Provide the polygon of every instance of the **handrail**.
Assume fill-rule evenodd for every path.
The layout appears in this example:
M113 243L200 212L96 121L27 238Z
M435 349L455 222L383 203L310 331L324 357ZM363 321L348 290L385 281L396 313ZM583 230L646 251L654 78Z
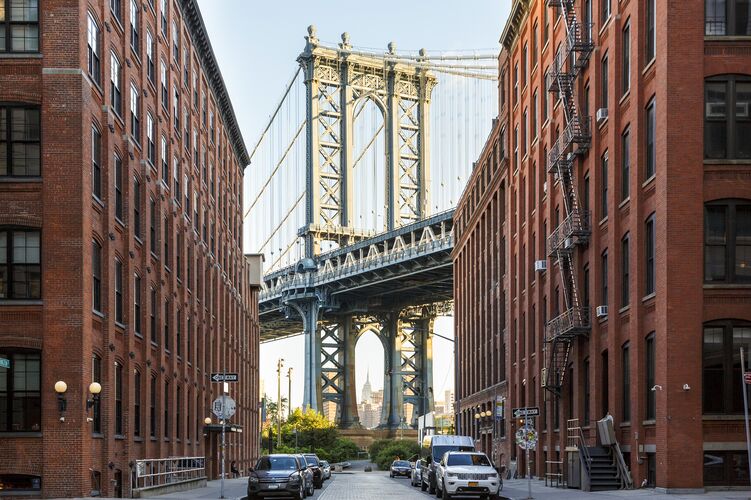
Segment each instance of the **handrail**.
M143 459L135 461L134 473L131 477L131 491L165 485L182 483L206 477L205 464L205 456L195 457L176 457L153 459Z

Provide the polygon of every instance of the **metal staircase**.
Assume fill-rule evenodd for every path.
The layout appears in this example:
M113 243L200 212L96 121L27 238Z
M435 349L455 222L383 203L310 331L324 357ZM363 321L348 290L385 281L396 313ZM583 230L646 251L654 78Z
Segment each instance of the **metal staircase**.
M574 167L577 156L587 151L591 142L590 117L581 115L576 102L575 87L579 74L588 61L593 49L591 33L592 26L578 21L573 0L547 0L547 6L560 9L566 24L566 36L546 75L546 84L549 92L556 93L561 101L566 125L550 149L548 157L548 173L554 173L564 198L565 218L547 239L548 256L558 265L562 278L564 302L564 312L549 321L546 327L547 363L542 375L543 386L558 397L561 393L572 343L579 335L587 335L590 330L590 318L589 309L581 304L576 278L575 255L578 246L587 244L590 233L590 213L579 206L574 177Z

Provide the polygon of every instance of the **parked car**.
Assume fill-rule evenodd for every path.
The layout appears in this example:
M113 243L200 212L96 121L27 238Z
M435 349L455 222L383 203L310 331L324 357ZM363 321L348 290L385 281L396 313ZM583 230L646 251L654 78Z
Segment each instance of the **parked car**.
M421 476L422 466L425 460L419 459L415 464L411 471L411 486L419 486L421 482Z
M290 497L298 500L302 500L306 497L304 473L306 466L296 456L288 454L273 454L263 456L258 460L255 467L250 469L247 491L248 500L273 497Z
M307 463L307 467L313 472L313 484L316 489L322 488L323 484L323 475L322 470L320 464L320 460L317 455L312 453L304 454L303 455Z
M409 462L405 460L394 460L390 467L390 477L392 478L396 476L403 476L410 477L412 468Z
M323 480L326 480L331 478L331 467L328 461L323 460L320 462L321 464Z
M305 481L305 486L304 488L306 496L310 496L314 495L315 491L314 482L314 477L312 469L307 467L307 463L305 457L301 454L296 454L295 456L301 464L302 471Z
M435 471L443 455L448 451L475 451L474 442L473 438L469 436L447 435L429 435L424 438L420 454L423 460L421 474L421 487L422 491L428 490L432 495L436 490L436 482Z
M484 498L498 499L502 486L502 480L487 455L479 452L449 452L445 453L436 470L436 483L437 487L436 496L445 500L450 500L455 495L467 496L471 495Z

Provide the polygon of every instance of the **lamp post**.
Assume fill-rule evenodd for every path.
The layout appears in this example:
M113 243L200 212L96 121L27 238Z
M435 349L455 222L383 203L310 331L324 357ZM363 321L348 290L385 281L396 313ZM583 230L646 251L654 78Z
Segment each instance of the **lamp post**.
M284 361L284 358L279 358L277 364L277 387L278 391L277 406L277 447L281 447L281 414L282 410L281 399L281 373Z
M291 411L292 381L292 376L293 368L289 366L287 374L288 382L288 419L291 415Z
M61 423L65 421L64 413L67 407L67 402L64 395L67 390L67 385L64 381L60 380L55 383L54 389L57 394L58 404L58 408L60 415L59 419Z

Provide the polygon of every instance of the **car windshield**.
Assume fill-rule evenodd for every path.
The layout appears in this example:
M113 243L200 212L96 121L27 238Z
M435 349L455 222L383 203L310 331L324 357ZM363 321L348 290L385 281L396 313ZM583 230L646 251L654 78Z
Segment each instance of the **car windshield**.
M264 456L259 459L255 470L264 471L289 470L297 470L297 463L294 457L284 456Z
M480 454L449 454L447 460L447 466L491 466L490 462L486 455Z
M307 465L319 465L319 462L315 456L305 456L305 458Z
M326 461L322 461L320 462L322 466L327 467L325 466L329 466L329 463Z
M393 462L393 466L400 467L410 467L410 466L409 462L401 460L397 461L395 461Z
M469 446L451 445L437 445L433 447L433 460L438 463L442 458L445 453L449 451L474 451L473 447Z

